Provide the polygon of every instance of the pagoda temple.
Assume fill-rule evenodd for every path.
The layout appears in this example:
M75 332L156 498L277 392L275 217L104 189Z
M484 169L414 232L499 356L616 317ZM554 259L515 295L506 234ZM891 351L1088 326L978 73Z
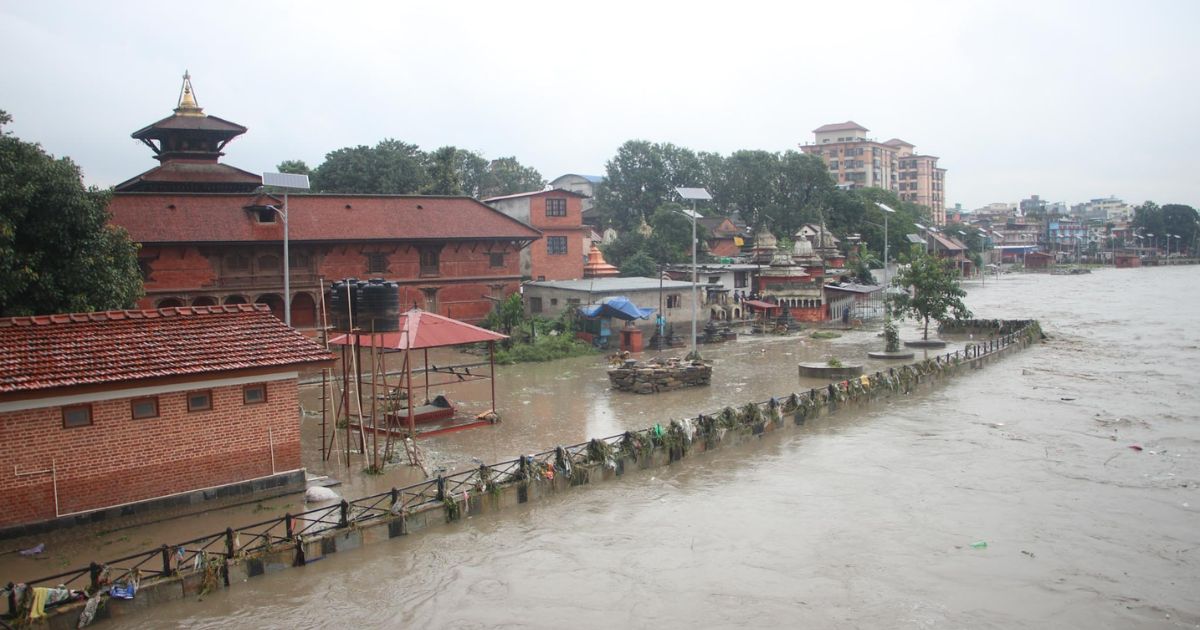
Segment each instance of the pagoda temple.
M116 192L191 192L228 193L251 192L261 186L261 176L219 162L223 149L230 141L246 132L247 127L204 113L196 99L189 74L185 73L177 106L173 114L134 132L131 136L151 148L160 165L116 186Z

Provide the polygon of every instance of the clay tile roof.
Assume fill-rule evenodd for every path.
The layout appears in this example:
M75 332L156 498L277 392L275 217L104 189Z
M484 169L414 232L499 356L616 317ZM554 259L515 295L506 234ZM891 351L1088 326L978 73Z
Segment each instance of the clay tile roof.
M852 121L848 121L843 123L836 123L823 125L813 130L813 133L819 133L837 131L854 130L869 131L868 129Z
M268 367L286 367L329 362L334 357L313 341L276 319L265 305L228 305L205 307L183 307L141 311L133 310L0 318L0 394L41 391L65 387L127 382L153 378L198 375Z
M541 232L469 197L381 195L333 195L313 194L289 196L289 239L294 242L402 240L532 240L540 238ZM111 222L126 229L134 241L142 243L283 241L282 222L263 224L243 209L257 198L250 194L117 193L110 204Z
M261 185L261 176L228 165L206 161L173 160L138 175L115 186L116 191L135 191L140 184L173 183L195 184L200 183L232 184L249 189L254 189Z

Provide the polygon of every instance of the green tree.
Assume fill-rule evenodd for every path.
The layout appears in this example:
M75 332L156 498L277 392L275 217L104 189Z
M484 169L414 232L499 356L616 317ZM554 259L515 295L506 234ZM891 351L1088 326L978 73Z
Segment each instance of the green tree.
M308 175L312 176L312 169L302 160L286 160L276 165L277 172L284 173Z
M478 199L482 197L482 192L489 170L490 162L477 152L462 149L458 149L456 153L456 165L462 185L464 194Z
M542 190L547 182L536 169L522 165L514 156L497 158L490 162L485 176L480 187L479 198L485 198L534 191Z
M695 187L704 185L705 165L693 151L669 143L659 144L641 140L629 140L619 147L616 155L606 163L606 183L597 193L597 205L606 223L613 225L621 232L635 229L644 217L648 219L658 207L677 198L674 191L675 187Z
M692 235L692 221L682 213L683 207L675 202L657 208L649 221L653 231L646 244L645 252L653 259L660 263L690 262Z
M1200 214L1191 206L1179 204L1164 204L1161 208L1164 234L1178 235L1180 238L1172 238L1171 250L1183 252L1183 248L1192 246L1196 238L1200 221Z
M137 262L137 248L124 230L108 224L109 192L83 186L79 168L67 158L56 159L34 143L24 142L9 133L0 131L0 316L11 316L130 308L143 293L142 281ZM0 110L0 130L12 119Z
M325 160L313 174L313 188L322 192L370 194L416 194L430 186L430 178L425 166L426 159L418 146L391 139L385 139L372 148L364 145L339 149L327 154Z
M818 211L830 196L836 192L835 184L824 162L820 157L789 150L779 157L779 186L773 206L774 210L771 219L773 227L782 235L793 236L804 223L815 222L818 218Z
M644 253L647 247L647 239L637 231L629 231L619 235L615 240L609 243L600 245L606 262L620 268L625 260L640 252Z
M462 174L460 169L459 150L452 146L444 146L431 153L427 154L426 165L428 180L423 192L427 194L448 196L463 195L463 189Z
M759 150L745 150L734 152L724 160L723 184L716 192L715 199L728 208L737 210L754 228L764 224L773 229L778 227L777 209L776 204L779 197L780 166L777 154Z
M929 324L930 320L942 322L952 319L962 319L971 317L971 313L962 300L966 294L956 279L956 271L949 262L920 252L912 258L908 267L901 270L894 280L894 285L908 290L894 294L888 297L894 313L901 317L910 316L924 323L924 339L928 340Z
M620 275L623 277L656 277L658 266L654 259L645 252L639 251L624 261L620 268Z

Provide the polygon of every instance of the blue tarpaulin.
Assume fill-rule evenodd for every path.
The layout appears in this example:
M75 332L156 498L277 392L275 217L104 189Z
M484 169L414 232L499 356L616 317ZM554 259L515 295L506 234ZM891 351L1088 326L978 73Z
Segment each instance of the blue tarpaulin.
M623 296L613 296L601 300L598 304L579 307L580 312L586 317L613 317L628 321L636 319L647 319L655 312L655 308L640 308Z

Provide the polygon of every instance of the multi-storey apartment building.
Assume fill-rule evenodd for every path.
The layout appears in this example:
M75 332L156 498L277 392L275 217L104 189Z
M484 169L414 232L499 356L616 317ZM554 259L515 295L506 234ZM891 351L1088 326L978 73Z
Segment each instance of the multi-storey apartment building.
M821 156L828 166L831 175L840 187L851 188L875 187L895 191L903 199L927 207L935 224L945 224L945 168L938 168L938 156L916 154L915 145L896 138L883 142L879 142L867 136L868 129L852 121L824 125L814 130L814 143L799 146L804 153Z

